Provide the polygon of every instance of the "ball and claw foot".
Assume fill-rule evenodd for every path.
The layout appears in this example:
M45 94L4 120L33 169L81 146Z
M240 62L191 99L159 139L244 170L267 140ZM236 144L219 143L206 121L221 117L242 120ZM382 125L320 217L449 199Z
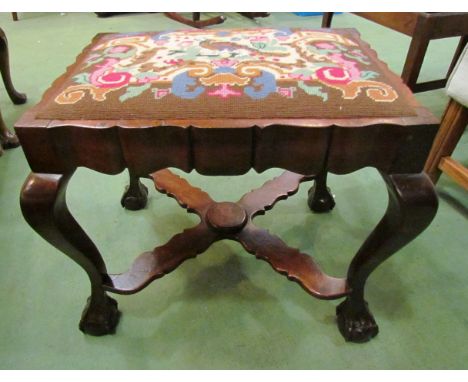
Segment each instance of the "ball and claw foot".
M4 148L5 149L9 149L17 147L21 144L20 143L17 136L7 128L3 121L1 114L0 115L0 157L3 153Z
M335 207L335 202L333 196L332 196L328 187L325 189L320 189L316 187L316 184L313 185L309 191L308 196L308 205L310 209L314 212L318 213L322 213L331 211Z
M374 318L368 309L366 301L362 309L356 311L356 309L352 307L348 299L337 306L336 310L338 327L345 340L351 342L360 343L367 342L377 335L379 330Z
M136 187L127 186L121 199L121 204L125 209L134 211L142 209L146 206L147 202L148 194L148 188L139 181Z
M79 325L79 329L86 334L96 336L100 336L110 334L114 334L121 314L118 308L118 302L106 295L106 303L102 305L96 305L91 309L90 297L83 312Z

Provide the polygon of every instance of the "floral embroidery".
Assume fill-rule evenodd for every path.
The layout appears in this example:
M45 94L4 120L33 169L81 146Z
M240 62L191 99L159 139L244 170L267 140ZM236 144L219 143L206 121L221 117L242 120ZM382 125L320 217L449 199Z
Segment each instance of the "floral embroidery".
M128 113L153 113L166 116L177 102L181 109L194 114L198 105L218 116L239 113L239 109L234 110L232 105L243 105L240 114L257 113L262 116L273 114L304 117L317 115L317 109L323 116L342 110L341 104L347 100L361 99L355 112L349 106L345 111L350 115L357 115L377 103L396 103L395 115L406 107L404 99L394 102L400 97L386 76L382 74L375 60L366 55L359 44L351 39L352 34L319 30L261 28L256 29L222 30L189 30L154 33L110 34L100 37L90 49L65 83L64 87L54 98L54 105L72 105L80 102L88 105L109 102L111 113L116 113L128 103ZM134 108L138 103L129 101L138 98L145 99L139 104L138 112ZM252 105L261 100L263 110Z

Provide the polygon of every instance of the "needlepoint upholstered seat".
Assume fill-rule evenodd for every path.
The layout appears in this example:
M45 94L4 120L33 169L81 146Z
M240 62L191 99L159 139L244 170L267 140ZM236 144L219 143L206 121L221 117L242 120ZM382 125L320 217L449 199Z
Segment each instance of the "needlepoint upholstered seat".
M323 299L346 298L337 309L339 329L347 340L362 342L376 336L378 328L364 300L364 285L369 274L383 261L419 234L431 221L436 211L437 200L430 180L421 172L439 122L416 101L408 88L377 57L374 51L352 29L320 30L277 28L194 30L123 34L99 34L78 57L76 62L48 90L39 104L25 114L15 127L32 170L22 190L21 203L24 216L37 232L83 267L91 281L92 293L80 324L84 332L97 335L114 332L119 317L116 303L106 292L128 294L137 292L154 280L173 270L184 261L203 252L215 241L225 239L240 241L245 250L270 263L274 270L297 282L310 294ZM330 211L335 203L326 186L326 173L346 174L366 166L376 167L384 177L389 193L389 204L386 214L352 260L346 277L338 278L325 274L310 256L288 246L278 237L253 225L254 217L272 208L275 203L295 193L301 182L315 180L307 202L314 212ZM101 254L68 211L64 196L67 184L76 168L81 166L114 175L128 168L131 183L123 195L122 204L129 209L143 208L147 201L147 191L139 177L151 177L157 190L177 199L180 205L201 218L198 225L175 236L167 243L140 255L124 274L108 273ZM276 167L288 171L234 202L218 202L169 171L168 166L209 175L240 175L252 168L259 172Z

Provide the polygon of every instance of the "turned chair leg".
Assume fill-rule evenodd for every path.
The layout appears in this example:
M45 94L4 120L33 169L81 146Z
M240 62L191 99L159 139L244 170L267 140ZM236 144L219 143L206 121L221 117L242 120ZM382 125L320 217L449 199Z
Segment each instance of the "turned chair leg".
M324 12L323 15L322 19L322 23L321 27L324 28L330 28L332 21L334 13L335 12Z
M364 289L367 278L381 263L420 234L430 223L436 214L438 202L432 183L425 173L389 175L381 173L386 183L389 196L389 203L385 215L361 247L351 262L348 272L347 280L351 293L337 308L337 319L339 330L347 341L358 342L366 342L378 334L378 327L364 299Z
M11 79L9 63L9 59L8 44L6 36L2 29L0 27L0 71L8 94L10 98L14 104L21 104L25 103L27 98L24 94L18 92L14 87Z
M103 283L108 277L104 262L97 248L75 220L67 208L65 197L67 184L72 174L64 175L31 173L23 185L20 201L23 215L32 228L47 241L72 259L86 271L91 283L91 295L82 316L79 326L80 330L90 335L102 335L114 333L120 314L117 308L117 302L108 296L103 289Z
M129 173L129 185L125 189L124 193L121 199L121 206L127 209L135 211L142 209L146 206L147 202L148 192L148 188L142 184L138 176L134 175L130 170Z
M327 171L322 171L324 172L319 173L314 180L314 184L311 188L308 193L308 205L310 209L314 212L319 213L327 212L333 209L335 205L334 199L330 192L330 190L327 186Z

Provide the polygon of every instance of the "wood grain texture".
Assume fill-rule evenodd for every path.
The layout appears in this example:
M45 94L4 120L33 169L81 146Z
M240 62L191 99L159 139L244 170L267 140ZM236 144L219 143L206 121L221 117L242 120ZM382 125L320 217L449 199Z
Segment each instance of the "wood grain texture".
M163 276L176 268L186 260L194 257L205 251L215 241L226 239L238 241L248 252L269 263L273 269L299 284L310 294L323 299L331 299L341 297L348 293L345 279L334 278L326 275L312 258L296 249L288 247L282 240L263 229L257 227L251 222L254 217L270 209L278 202L297 192L300 182L313 179L298 174L287 172L267 182L263 186L244 195L237 203L227 202L217 202L201 189L191 186L187 181L166 169L158 171L151 175L158 191L174 198L184 208L199 215L201 222L196 226L176 235L165 244L139 256L127 272L108 276L104 287L108 291L124 294L130 294L138 292L154 280Z
M47 241L74 261L87 273L91 284L91 293L79 324L80 330L90 335L102 335L114 333L119 320L119 314L116 301L107 296L103 288L103 284L108 278L106 267L100 253L94 244L70 213L65 201L66 188L73 173L65 175L37 174L31 173L24 184L21 193L20 202L23 215L32 228Z
M358 342L366 342L378 334L378 327L364 299L364 287L369 276L378 266L401 248L410 242L426 228L435 216L438 206L437 196L430 180L425 173L415 174L409 174L389 175L382 173L387 186L389 201L387 209L384 216L360 248L349 266L347 279L351 292L346 299L337 308L338 326L342 334L347 341Z
M461 186L466 190L468 190L468 169L459 162L450 157L443 157L440 162L438 168L450 177Z
M441 174L441 169L439 168L442 158L451 156L465 129L468 123L468 109L451 98L448 103L443 116L440 128L437 134L426 162L424 170L430 177L434 184L436 184Z
M275 271L298 283L306 291L315 297L322 299L335 299L347 295L349 291L347 286L346 279L332 277L324 273L313 259L308 255L301 252L297 249L287 246L281 239L265 230L249 224L239 235L239 241L246 251L269 263Z
M416 172L423 168L424 149L431 145L438 120L419 104L398 76L390 72L387 66L378 60L375 52L363 41L362 46L366 54L378 63L379 71L384 72L413 108L416 116L376 118L329 118L301 119L295 118L273 119L212 119L194 120L181 118L172 120L102 120L45 120L35 118L42 108L62 85L70 73L83 62L89 48L85 49L78 57L76 62L47 90L40 103L24 114L15 127L29 163L33 171L44 173L63 173L81 166L109 174L116 174L127 168L136 176L143 176L163 168L175 167L188 172L194 170L207 175L237 175L245 173L252 168L259 172L276 167L303 174L316 174L324 168L329 151L332 159L329 171L339 173L356 171L364 166L374 166L383 171L401 171L394 164L394 158L398 157L405 163L411 162ZM346 31L359 41L359 34L355 31ZM415 147L422 153L415 158L412 152ZM372 140L365 144L366 136L372 136ZM415 145L413 139L418 136L419 145ZM102 35L98 35L93 41L98 41Z
M173 120L107 120L43 120L35 118L38 112L87 54L86 49L63 76L56 80L38 105L25 113L15 126L33 174L26 181L21 194L22 211L29 224L44 238L80 265L90 277L92 293L79 327L86 333L97 335L113 332L118 321L117 303L106 295L105 290L126 295L137 292L154 280L172 271L185 261L202 253L215 241L225 239L238 241L248 252L270 264L274 270L299 284L310 294L322 299L331 299L348 296L337 310L339 328L347 340L361 343L377 335L378 327L364 299L364 286L368 277L377 266L417 236L431 221L437 208L437 200L431 183L421 171L438 127L438 120L428 111L418 104L402 81L381 62L379 70L387 72L416 113L410 117L373 118L255 119L184 119L182 115ZM281 239L254 225L252 220L296 192L301 181L316 180L316 190L310 195L309 205L315 206L314 200L327 194L326 173L346 174L367 166L377 168L385 179L390 199L386 214L353 259L346 278L335 278L324 273L313 259L299 250L287 246ZM128 168L130 175L130 184L123 201L132 197L140 209L146 202L146 194L139 181L140 177L151 177L158 191L176 199L181 206L200 217L200 224L176 235L166 243L140 255L125 273L109 275L98 250L68 211L65 200L66 185L77 167L86 167L103 173L116 174ZM215 201L205 192L193 186L166 168L175 167L187 172L194 170L207 175L239 175L252 168L259 172L275 167L289 170L261 187L246 194L236 203ZM375 52L364 44L365 54L375 57ZM326 210L332 209L330 194Z

